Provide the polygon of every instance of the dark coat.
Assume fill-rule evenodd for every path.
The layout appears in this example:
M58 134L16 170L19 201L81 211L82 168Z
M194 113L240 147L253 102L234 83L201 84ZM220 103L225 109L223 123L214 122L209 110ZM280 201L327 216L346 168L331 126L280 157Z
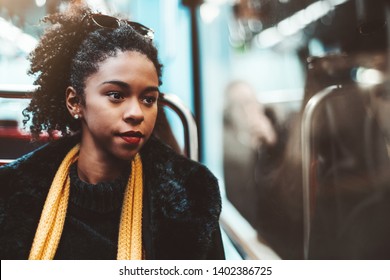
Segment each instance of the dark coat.
M143 148L141 154L143 163L144 181L143 226L143 241L147 259L224 259L224 254L218 222L221 209L221 200L217 181L207 168L198 163L177 154L168 147L152 137ZM37 227L45 199L55 174L66 153L79 141L76 137L67 137L53 142L7 165L0 167L0 259L27 259Z

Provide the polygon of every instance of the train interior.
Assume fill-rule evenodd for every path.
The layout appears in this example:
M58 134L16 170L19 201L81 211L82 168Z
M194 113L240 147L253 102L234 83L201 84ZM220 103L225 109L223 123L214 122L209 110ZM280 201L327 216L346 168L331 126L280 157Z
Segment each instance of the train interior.
M196 0L144 1L101 0L87 2L98 11L122 14L132 20L141 22L155 31L155 42L164 66L162 92L164 92L162 121L155 133L179 152L206 165L218 177L223 201L223 208L220 220L227 259L271 260L288 259L390 259L390 87L389 78L390 0ZM0 0L0 164L4 164L37 148L48 140L44 133L39 141L32 142L22 111L28 104L35 78L27 75L29 65L27 58L42 34L43 28L39 21L45 15L65 8L69 0Z

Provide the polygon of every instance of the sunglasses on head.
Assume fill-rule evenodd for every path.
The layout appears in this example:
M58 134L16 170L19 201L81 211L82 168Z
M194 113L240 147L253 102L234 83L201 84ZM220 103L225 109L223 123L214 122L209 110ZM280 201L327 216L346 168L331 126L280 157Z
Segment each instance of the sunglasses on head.
M93 14L88 14L84 15L82 21L87 20L96 25L103 28L109 28L114 29L126 24L130 26L137 32L143 36L149 39L153 40L154 36L154 31L151 29L139 23L118 18L102 14L95 14L91 13Z

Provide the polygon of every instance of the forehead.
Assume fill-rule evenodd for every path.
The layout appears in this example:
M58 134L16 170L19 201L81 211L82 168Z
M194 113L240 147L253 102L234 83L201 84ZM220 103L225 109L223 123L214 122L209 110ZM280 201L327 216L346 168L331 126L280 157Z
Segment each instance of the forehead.
M145 55L135 51L119 51L116 55L108 57L104 60L98 64L98 68L96 72L87 78L87 82L91 79L129 79L133 78L142 79L147 79L154 83L158 83L158 78L157 71L152 61Z
M131 71L148 71L152 70L156 72L155 66L151 60L147 56L136 51L118 51L115 56L110 56L98 64L98 71L101 72L113 71L117 70L124 69Z

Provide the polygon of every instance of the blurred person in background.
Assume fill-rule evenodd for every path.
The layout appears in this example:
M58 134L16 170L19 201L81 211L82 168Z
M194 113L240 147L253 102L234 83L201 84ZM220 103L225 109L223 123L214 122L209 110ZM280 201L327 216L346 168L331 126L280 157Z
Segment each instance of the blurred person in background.
M277 135L272 123L271 119L267 116L263 105L258 101L255 90L247 83L243 81L234 81L227 86L224 108L224 173L227 197L237 209L252 225L256 224L256 212L257 183L256 172L258 156L259 151L265 147L270 147L276 144L277 140Z

